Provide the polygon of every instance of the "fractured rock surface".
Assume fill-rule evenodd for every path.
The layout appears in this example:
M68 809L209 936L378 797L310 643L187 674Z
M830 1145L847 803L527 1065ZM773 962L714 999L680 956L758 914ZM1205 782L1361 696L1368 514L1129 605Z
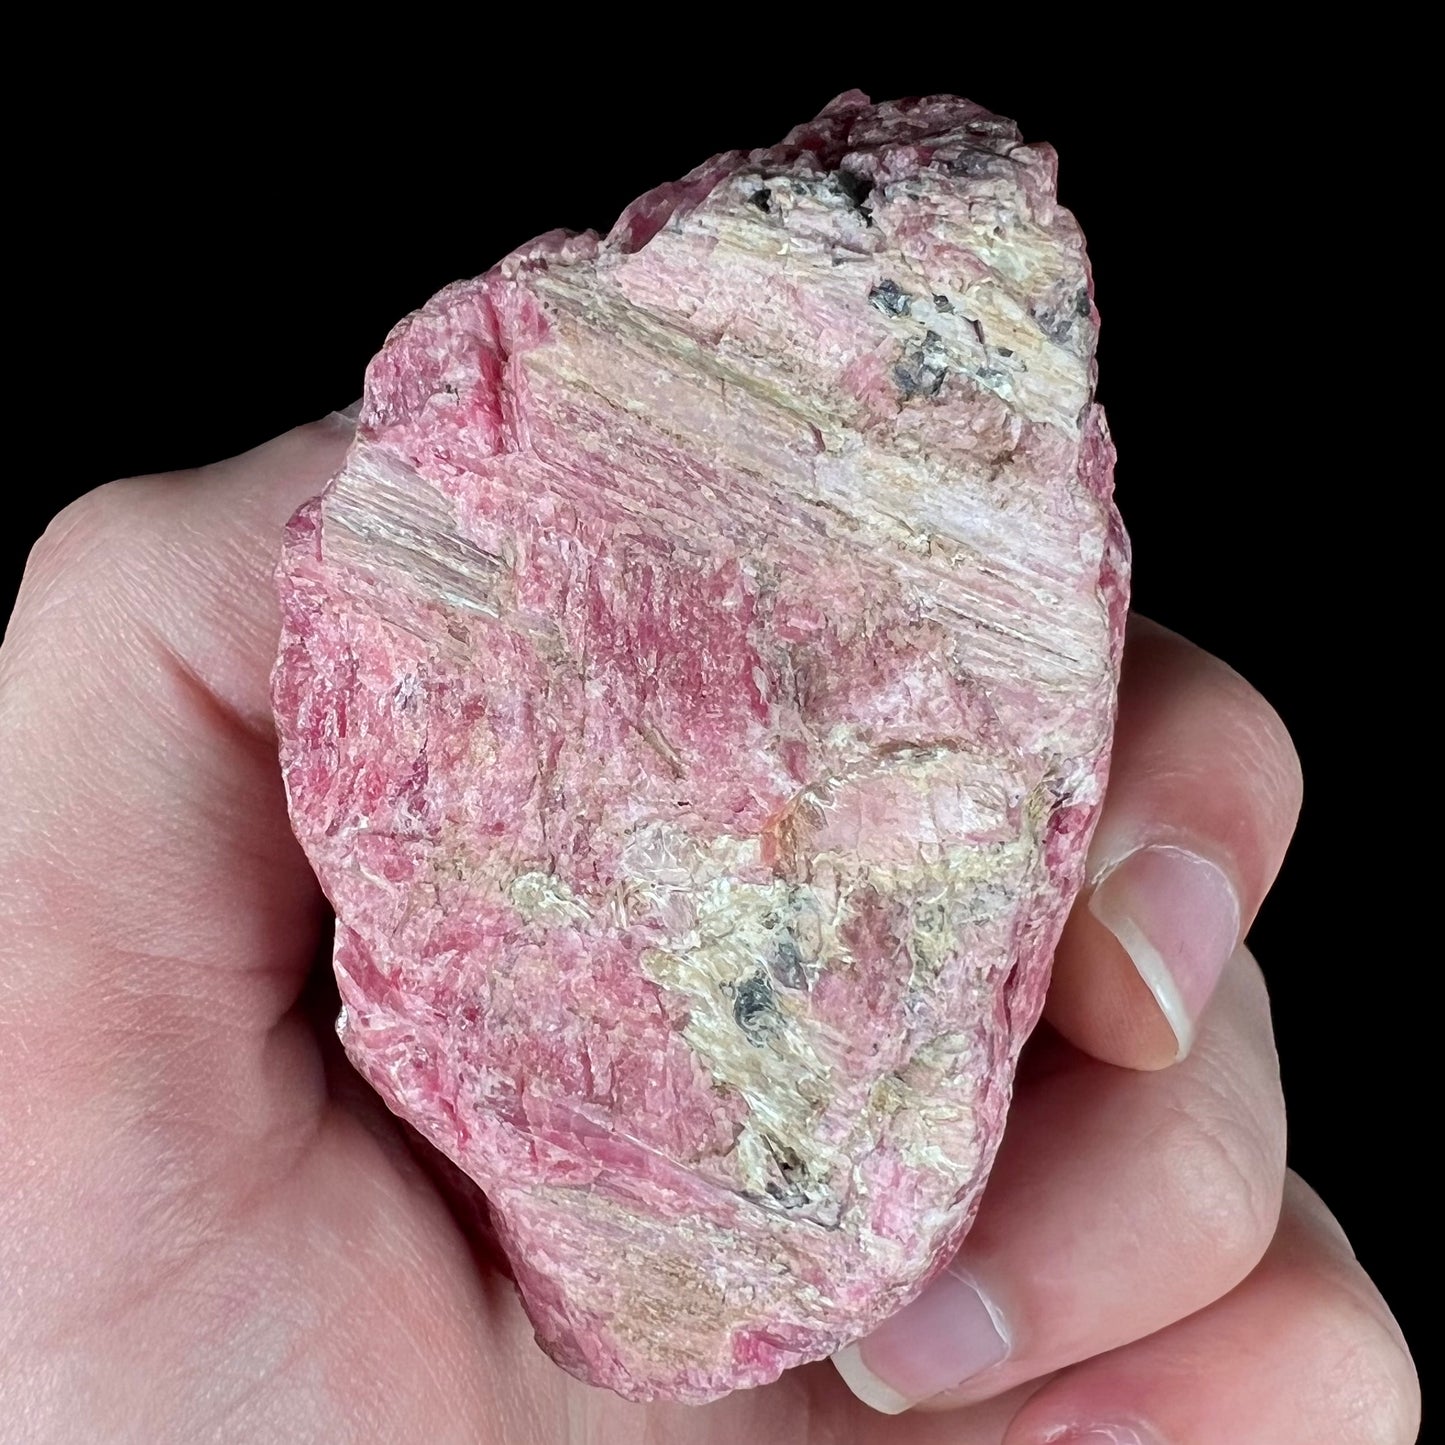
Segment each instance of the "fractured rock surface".
M607 238L549 233L397 325L369 371L357 438L343 472L291 522L281 571L286 625L274 683L284 771L296 830L335 907L345 1049L384 1099L484 1189L541 1345L568 1370L632 1397L704 1400L837 1350L910 1299L964 1236L1004 1125L1014 1061L1037 1015L1104 784L1126 599L1127 547L1111 498L1112 447L1092 393L1096 318L1079 228L1054 199L1053 152L1021 143L1014 124L952 97L874 107L852 93L770 150L723 155L633 203Z

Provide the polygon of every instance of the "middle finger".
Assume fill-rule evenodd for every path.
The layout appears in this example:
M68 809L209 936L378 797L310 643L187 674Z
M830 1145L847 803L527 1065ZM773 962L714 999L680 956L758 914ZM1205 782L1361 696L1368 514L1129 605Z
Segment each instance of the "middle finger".
M1214 1302L1245 1277L1262 1257L1278 1221L1284 1174L1284 1112L1263 981L1251 956L1241 947L1232 959L1191 1056L1172 1069L1143 1074L1100 1063L1050 1035L1040 1036L1019 1084L1008 1127L979 1215L962 1251L921 1297L835 1361L855 1392L889 1414L926 1400L932 1408L955 1408L1148 1335Z

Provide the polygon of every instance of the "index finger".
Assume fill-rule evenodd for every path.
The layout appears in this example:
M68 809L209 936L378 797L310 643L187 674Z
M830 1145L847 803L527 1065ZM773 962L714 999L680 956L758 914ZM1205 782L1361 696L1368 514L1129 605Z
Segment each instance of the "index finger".
M0 816L0 875L5 881L6 1012L40 1030L52 1023L73 1039L142 1028L195 1035L263 1030L293 1003L314 951L321 909L314 879L290 833L277 771L267 688L280 618L272 576L284 519L341 464L349 425L330 420L288 434L232 461L185 474L137 479L101 487L61 513L34 548L0 655L0 763L8 806Z

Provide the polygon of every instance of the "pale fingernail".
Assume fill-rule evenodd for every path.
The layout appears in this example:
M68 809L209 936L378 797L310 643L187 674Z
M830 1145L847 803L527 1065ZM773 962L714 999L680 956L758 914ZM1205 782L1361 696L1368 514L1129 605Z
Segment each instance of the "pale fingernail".
M872 1335L834 1355L834 1363L845 1383L862 1401L884 1414L898 1414L919 1402L957 1386L1006 1358L1010 1347L1006 1330L997 1312L969 1277L949 1271L937 1277L917 1299L882 1324Z
M1240 907L1231 881L1216 864L1182 847L1152 844L1131 853L1102 876L1089 899L1089 910L1119 941L1154 996L1177 1038L1179 1059L1190 1051L1197 1023L1217 985L1225 965L1239 943Z
M1082 1433L1072 1433L1061 1437L1049 1436L1050 1445L1159 1445L1152 1435L1147 1437L1134 1428L1122 1426L1095 1426Z

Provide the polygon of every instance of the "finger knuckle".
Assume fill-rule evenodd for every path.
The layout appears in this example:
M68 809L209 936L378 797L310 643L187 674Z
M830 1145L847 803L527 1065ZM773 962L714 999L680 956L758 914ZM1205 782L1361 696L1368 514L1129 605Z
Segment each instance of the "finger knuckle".
M1255 774L1259 786L1271 792L1285 810L1297 815L1302 800L1303 778L1301 762L1292 737L1283 719L1271 704L1257 694L1258 706L1249 731L1255 762Z
M50 632L74 626L97 603L133 590L146 570L149 549L154 546L154 530L145 525L145 506L150 494L151 479L131 479L104 484L76 499L57 514L31 548L16 606L16 615Z
M1281 808L1297 812L1302 794L1302 770L1298 752L1289 729L1278 711L1252 684L1221 662L1218 666L1227 679L1224 685L1228 706L1225 716L1231 719L1231 752L1237 763L1248 770L1254 787L1275 800Z
M1198 1251L1213 1265L1215 1287L1220 1295L1244 1278L1263 1256L1276 1229L1280 1214L1284 1166L1273 1141L1253 1116L1231 1101L1208 1093L1174 1109L1164 1127L1160 1175L1166 1195L1162 1217L1175 1220L1182 1248Z
M104 484L80 496L55 515L31 550L26 571L27 581L53 585L60 580L95 569L100 564L113 562L134 545L136 516L144 485L138 478Z
M1218 756L1227 756L1231 767L1247 778L1258 802L1283 813L1297 814L1302 791L1301 764L1291 735L1281 715L1257 688L1226 662L1171 634L1151 640L1155 649L1172 660L1174 669L1170 675L1175 687L1178 706L1190 716L1208 715L1214 722Z
M1332 1432L1324 1438L1337 1439L1344 1445L1409 1445L1417 1439L1421 1415L1421 1396L1417 1372L1408 1351L1376 1312L1343 1287L1320 1282L1301 1317L1309 1321L1313 1339L1308 1342L1315 1366L1312 1396L1317 1422Z

